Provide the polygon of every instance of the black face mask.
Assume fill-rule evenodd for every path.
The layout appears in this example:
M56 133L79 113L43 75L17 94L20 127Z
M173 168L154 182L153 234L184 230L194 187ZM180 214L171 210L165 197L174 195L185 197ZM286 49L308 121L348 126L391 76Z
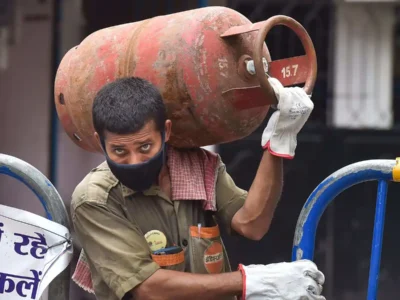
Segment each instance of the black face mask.
M142 163L136 164L119 164L111 160L108 155L106 151L104 140L101 141L108 165L111 171L114 175L122 184L131 189L135 191L142 191L150 188L152 184L156 182L162 167L165 162L166 153L165 134L163 131L162 136L162 146L159 152L153 157L149 160Z

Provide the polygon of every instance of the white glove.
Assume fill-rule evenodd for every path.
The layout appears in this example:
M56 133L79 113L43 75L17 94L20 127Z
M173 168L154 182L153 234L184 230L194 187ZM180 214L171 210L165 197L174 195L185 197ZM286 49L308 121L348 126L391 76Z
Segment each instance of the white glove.
M242 300L327 300L321 294L323 285L325 280L324 274L320 271L314 263L308 260L301 260L293 262L287 263L286 262L266 265L252 265L246 266L240 265L239 268L241 270L243 278L243 291Z
M314 105L310 98L303 89L298 87L284 88L280 82L274 78L268 78L269 82L275 92L278 101L277 110L272 115L263 133L261 145L262 145L263 149L267 149L273 155L285 158L292 159L294 156L297 143L297 135L308 119L314 107Z

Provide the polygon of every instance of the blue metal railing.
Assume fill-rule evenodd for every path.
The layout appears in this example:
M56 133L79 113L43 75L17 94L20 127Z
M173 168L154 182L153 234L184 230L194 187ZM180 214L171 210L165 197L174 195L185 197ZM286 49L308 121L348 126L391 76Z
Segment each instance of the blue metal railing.
M314 255L314 251L316 232L319 221L326 208L340 193L354 185L368 181L378 181L378 187L372 246L368 287L367 300L375 300L377 296L382 246L388 182L393 181L398 181L399 167L395 160L369 160L352 164L337 171L321 182L309 197L304 205L297 222L292 251L292 260L308 259L312 260Z

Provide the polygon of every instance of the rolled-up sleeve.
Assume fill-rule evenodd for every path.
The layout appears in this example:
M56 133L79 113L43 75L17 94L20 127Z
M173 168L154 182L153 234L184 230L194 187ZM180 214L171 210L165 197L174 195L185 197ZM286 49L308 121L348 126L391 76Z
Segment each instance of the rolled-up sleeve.
M217 217L222 225L229 234L237 234L233 230L231 226L232 221L233 217L239 209L243 206L248 193L248 192L236 186L235 182L233 180L226 170L226 166L222 163L221 164L218 171L218 177L216 183L216 191L217 213Z
M73 216L73 222L76 233L89 260L94 271L109 287L117 296L120 300L128 292L144 281L161 267L152 260L150 250L146 242L139 229L126 219L116 213L112 212L109 207L96 203L85 202L75 209Z

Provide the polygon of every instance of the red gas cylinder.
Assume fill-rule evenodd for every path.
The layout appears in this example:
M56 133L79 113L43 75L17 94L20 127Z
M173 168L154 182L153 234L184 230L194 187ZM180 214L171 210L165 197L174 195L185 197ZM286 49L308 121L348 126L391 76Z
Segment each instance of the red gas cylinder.
M313 88L317 71L316 56L312 41L304 28L297 21L285 16L276 16L265 21L253 24L240 13L225 7L206 7L103 29L93 33L66 54L60 64L55 81L55 102L60 120L69 137L79 146L86 150L94 152L101 150L94 138L91 110L94 97L102 86L118 78L128 76L138 76L148 80L157 86L162 95L167 108L168 116L173 121L171 144L177 147L185 148L230 142L244 137L252 133L263 121L271 104L277 103L272 90L268 83L267 76L278 78L284 86L305 83L304 89L311 94ZM306 55L282 60L272 61L264 40L269 31L274 25L285 25L295 31L305 48Z

